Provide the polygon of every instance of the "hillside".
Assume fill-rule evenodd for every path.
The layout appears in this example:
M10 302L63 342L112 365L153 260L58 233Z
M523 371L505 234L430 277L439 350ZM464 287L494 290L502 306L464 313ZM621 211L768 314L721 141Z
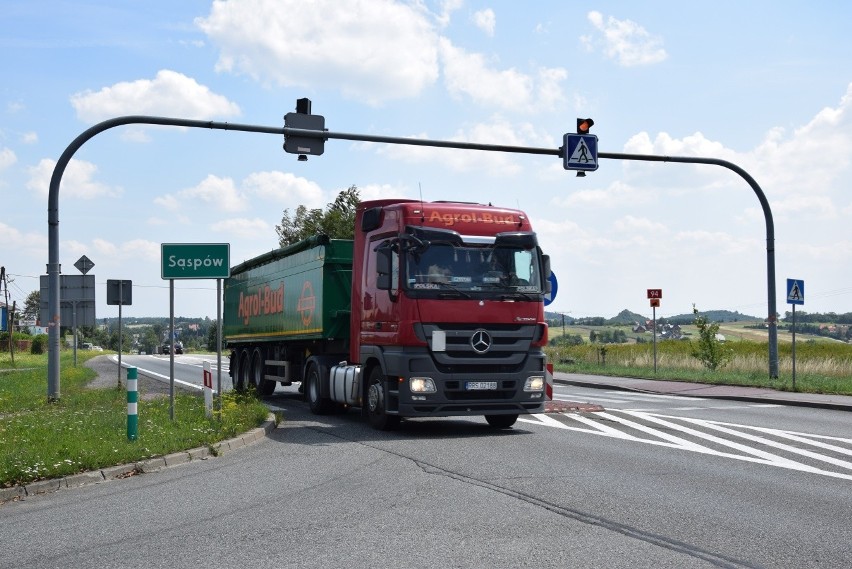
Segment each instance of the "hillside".
M606 325L631 325L635 323L642 323L648 318L638 313L632 312L626 309L624 309L616 316L606 321Z
M564 322L569 325L575 324L592 325L608 325L612 326L623 325L630 325L644 322L650 319L650 315L643 315L624 309L614 317L607 319L603 317L588 317L576 318L565 315ZM711 322L732 323L747 321L763 321L761 317L746 315L737 311L721 310L701 311L700 313L708 317ZM666 322L673 324L692 324L694 320L694 314L688 313L665 318ZM545 311L545 318L549 321L561 323L563 319L563 313L549 312Z
M747 321L763 321L761 317L746 315L736 311L720 310L712 310L708 311L698 311L712 322L725 323ZM694 322L695 318L694 314L688 313L666 318L666 321L673 324L690 324Z

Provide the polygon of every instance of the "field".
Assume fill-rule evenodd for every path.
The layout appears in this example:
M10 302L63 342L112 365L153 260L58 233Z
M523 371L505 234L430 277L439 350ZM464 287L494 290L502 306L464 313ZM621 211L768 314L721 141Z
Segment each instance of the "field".
M565 333L569 335L580 335L584 341L583 345L547 347L548 356L558 371L678 380L708 383L756 386L785 390L793 390L792 336L785 330L779 331L778 360L779 378L769 378L768 347L768 332L764 329L747 328L748 323L728 323L720 326L719 333L726 337L722 347L730 353L730 360L721 368L713 372L708 370L691 353L698 335L696 326L681 326L684 340L658 340L655 373L652 334L632 333L628 327L607 326L595 327L566 326ZM832 339L812 335L796 334L796 391L852 395L852 345ZM628 343L619 344L589 343L589 335L593 331L599 334L618 329L627 332ZM550 328L550 339L562 337L562 326Z

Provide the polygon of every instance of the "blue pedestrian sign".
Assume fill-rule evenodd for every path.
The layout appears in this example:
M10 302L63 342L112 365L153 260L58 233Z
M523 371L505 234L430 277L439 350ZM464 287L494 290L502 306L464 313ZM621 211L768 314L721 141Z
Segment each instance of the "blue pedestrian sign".
M804 280L787 279L787 303L795 305L804 305Z
M598 139L596 135L586 134L569 134L564 134L563 141L563 161L564 169L569 170L593 171L598 169Z

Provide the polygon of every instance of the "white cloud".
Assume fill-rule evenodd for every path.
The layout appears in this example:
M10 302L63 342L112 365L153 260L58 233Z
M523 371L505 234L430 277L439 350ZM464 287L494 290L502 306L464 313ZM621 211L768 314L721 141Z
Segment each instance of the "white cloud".
M619 20L611 16L606 19L600 12L590 11L587 16L592 25L603 35L600 40L585 35L582 40L590 50L594 49L597 45L602 44L602 50L606 57L616 60L618 64L627 67L654 64L665 60L668 56L662 45L662 38L650 34L641 26L630 20Z
M358 187L360 195L362 201L393 198L414 198L407 189L393 186L389 184L368 184Z
M449 93L455 96L466 95L477 103L508 109L546 110L551 109L564 98L560 85L567 77L567 71L561 68L540 68L537 79L513 68L502 70L497 70L490 68L484 56L477 53L468 53L456 47L447 38L440 38L440 52L443 65L445 84Z
M449 25L452 12L456 11L462 7L464 3L464 0L442 0L440 4L441 9L439 14L435 16L438 23L443 27Z
M493 10L489 9L486 9L475 12L472 16L473 21L477 28L481 30L490 37L493 37L496 25L496 16Z
M38 135L35 131L31 131L23 134L21 138L22 143L27 144L34 144L38 142Z
M67 198L93 199L99 197L116 197L122 194L123 190L119 187L112 187L106 184L93 180L99 168L93 163L81 160L71 159L63 173L60 185L60 197ZM50 159L42 159L37 166L28 168L30 179L25 186L40 195L45 196L49 195L49 184L57 162Z
M757 147L747 152L737 152L716 141L708 140L700 131L679 140L664 132L657 134L653 140L648 133L642 132L630 138L623 148L626 153L665 156L695 156L722 159L742 168L756 181L769 201L773 215L780 219L819 220L837 219L842 213L842 204L848 200L845 190L852 182L852 158L848 151L852 144L852 83L837 106L824 108L803 126L789 133L780 128L771 129ZM675 167L644 162L625 162L624 169L631 184L688 193L697 189L716 190L722 187L748 189L745 180L726 169L716 166ZM761 220L765 217L760 207L748 207L745 212L749 220ZM663 166L667 175L659 176Z
M194 187L181 190L175 195L182 208L194 207L195 203L199 201L211 205L217 210L230 212L247 210L247 204L244 197L235 185L231 178L222 178L209 174L204 180Z
M154 198L154 204L158 206L166 209L173 212L180 211L181 203L176 196L172 195L165 195ZM164 221L155 221L156 224L164 224Z
M631 215L627 215L613 222L615 229L619 231L631 233L638 232L659 236L668 233L668 228L664 225L660 223L652 221L646 218L638 218Z
M565 197L552 200L555 206L569 209L580 206L599 208L617 208L632 205L647 203L656 199L658 192L644 190L638 191L635 187L616 180L608 188L582 190L573 192Z
M329 198L319 185L304 178L280 171L252 172L238 184L232 179L209 175L195 186L183 189L173 194L166 194L155 198L154 203L160 207L172 212L183 212L205 205L222 212L241 212L256 207L258 203L282 205L294 209L300 205L304 205L309 208L322 208L329 202ZM152 222L159 223L159 219Z
M245 193L255 195L271 202L285 204L294 204L303 205L310 209L323 207L327 201L321 188L318 184L288 172L272 171L251 173L242 183L242 187Z
M779 128L771 130L759 146L745 157L747 168L763 187L774 194L811 196L829 193L840 193L837 188L848 188L852 180L852 156L848 150L852 145L852 82L841 98L837 107L827 107L816 114L813 119L790 134Z
M16 155L11 149L7 148L2 148L0 151L0 172L16 163L17 159Z
M114 265L127 260L136 260L159 261L161 257L161 243L142 239L135 239L123 242L114 242L101 238L93 238L90 246L72 241L74 250L80 249L81 254L88 254L84 251L94 251L94 257L100 259L99 264Z
M5 251L18 251L24 249L29 249L37 246L41 251L42 247L46 253L47 247L47 240L46 235L31 231L25 233L14 227L0 221L0 243L3 243Z
M264 220L260 218L247 219L245 218L233 218L213 223L210 227L214 231L239 237L250 238L260 235L265 236L274 236L274 232L272 226Z
M209 88L182 74L171 70L160 70L153 80L143 79L130 82L120 82L96 92L88 90L71 96L71 102L81 120L88 123L95 123L111 118L127 115L153 115L174 116L200 120L220 116L233 116L241 114L239 107L225 97L211 92Z
M513 156L507 153L476 150L463 151L423 146L405 145L377 145L377 152L399 160L415 163L433 162L439 164L443 167L458 171L467 171L478 169L495 176L514 175L520 172L521 168ZM450 141L513 146L556 146L548 132L539 131L530 123L512 123L499 116L494 116L491 122L472 125L465 130L458 130L456 134L446 139ZM411 138L429 139L424 132ZM361 148L369 148L365 144Z
M415 96L438 78L436 33L420 3L399 3L388 0L355 0L347 3L344 10L337 0L318 0L311 2L296 0L224 0L213 3L209 16L196 19L195 23L221 51L216 70L247 75L264 84L277 84L284 87L339 88L348 97L377 105L383 101ZM452 8L455 4L449 3L444 8Z

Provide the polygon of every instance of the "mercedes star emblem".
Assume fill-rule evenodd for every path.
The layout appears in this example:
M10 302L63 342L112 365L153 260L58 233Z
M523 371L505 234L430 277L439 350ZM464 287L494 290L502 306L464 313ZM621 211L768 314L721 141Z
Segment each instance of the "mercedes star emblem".
M481 354L488 352L492 345L492 339L489 333L483 329L477 329L472 335L470 341L471 346L476 353Z

